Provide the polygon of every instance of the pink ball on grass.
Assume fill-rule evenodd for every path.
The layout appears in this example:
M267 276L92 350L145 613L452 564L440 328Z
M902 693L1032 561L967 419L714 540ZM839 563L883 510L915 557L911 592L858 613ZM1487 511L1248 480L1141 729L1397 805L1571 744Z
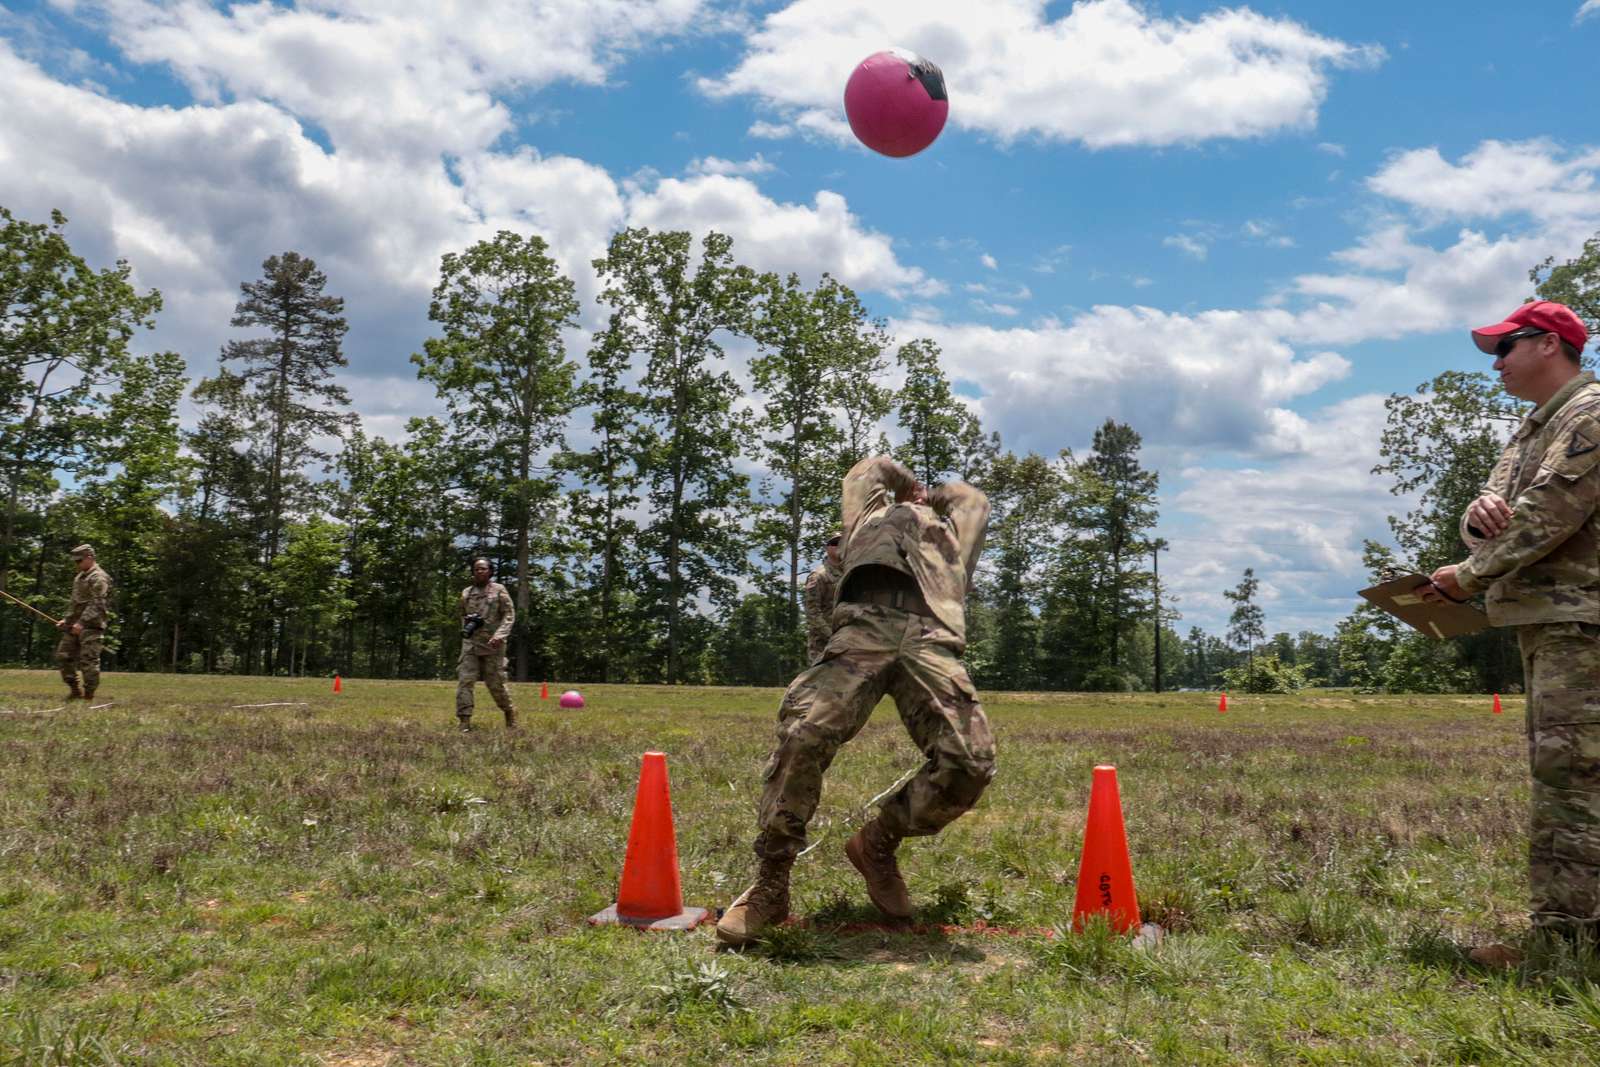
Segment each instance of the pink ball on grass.
M894 49L872 54L855 68L845 87L844 103L851 130L867 147L890 157L906 157L925 149L937 138L947 119L949 107L943 76L936 65L910 51Z
M563 708L583 708L585 705L584 699L578 691L570 690L561 695L559 699L559 706Z

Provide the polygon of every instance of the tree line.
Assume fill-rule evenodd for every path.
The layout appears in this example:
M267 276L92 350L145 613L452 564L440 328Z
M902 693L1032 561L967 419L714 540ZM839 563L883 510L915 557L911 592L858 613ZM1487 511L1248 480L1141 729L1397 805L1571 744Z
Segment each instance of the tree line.
M449 675L459 647L455 602L472 556L489 556L519 610L508 652L515 679L777 685L801 667L804 646L799 587L838 518L841 476L860 456L890 450L929 484L957 476L983 486L994 504L988 549L969 608L969 665L980 685L1020 689L1272 688L1302 684L1509 689L1516 655L1495 631L1442 646L1402 633L1364 608L1341 623L1337 635L1266 633L1253 568L1228 595L1236 606L1226 637L1174 629L1180 612L1159 583L1158 473L1142 466L1138 431L1107 418L1084 455L1010 452L960 398L931 339L896 342L849 288L826 274L814 285L740 265L727 235L623 229L595 262L599 330L584 338L576 289L538 235L503 232L443 258L428 310L434 331L410 358L419 379L435 389L444 415L411 419L396 442L365 433L336 374L346 366L344 305L314 261L291 250L264 260L261 277L244 282L214 372L193 382L179 353L141 352L135 338L153 327L162 297L134 287L127 262L96 269L69 248L62 215L31 223L0 207L0 477L0 589L59 609L70 584L69 546L89 540L115 578L112 669L430 678ZM1425 504L1391 521L1397 548L1368 544L1368 566L1377 576L1406 553L1423 569L1460 556L1454 518L1475 492L1516 414L1486 376L1453 372L1391 402L1380 472ZM0 663L47 664L55 633L14 609L0 615ZM1536 270L1540 294L1589 314L1578 264ZM199 414L191 430L179 425L178 407L187 395Z

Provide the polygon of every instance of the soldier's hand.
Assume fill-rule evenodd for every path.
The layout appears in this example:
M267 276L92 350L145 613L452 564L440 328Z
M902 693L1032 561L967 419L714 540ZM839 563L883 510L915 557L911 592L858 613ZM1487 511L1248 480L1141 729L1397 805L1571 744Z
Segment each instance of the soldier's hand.
M1467 523L1481 532L1487 538L1496 537L1506 529L1514 512L1503 498L1494 493L1485 493L1473 501L1467 509Z
M491 638L488 643L488 644L491 649L498 650L504 645L504 639L497 636Z
M74 623L71 628L71 633L75 636L81 635L83 631L83 625L80 623Z
M1451 564L1438 568L1430 577L1430 584L1418 588L1417 592L1424 601L1435 603L1445 600L1464 601L1468 599L1468 594L1461 588L1457 576L1458 565Z
M56 627L58 630L65 631L68 625L65 620L61 620L56 623Z

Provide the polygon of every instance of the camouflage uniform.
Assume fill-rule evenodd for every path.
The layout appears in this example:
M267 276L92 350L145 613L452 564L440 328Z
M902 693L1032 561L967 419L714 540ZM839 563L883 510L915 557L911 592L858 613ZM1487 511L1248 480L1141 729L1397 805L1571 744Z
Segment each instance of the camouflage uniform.
M64 626L55 654L62 678L75 696L79 693L79 675L82 680L81 694L86 698L92 697L98 686L100 675L99 664L104 642L104 632L109 619L108 603L111 581L108 575L96 564L87 571L80 571L74 578L68 612L63 620ZM71 551L75 561L93 555L89 546L81 545ZM75 635L71 632L73 624L81 624L83 633Z
M813 665L820 660L833 631L832 614L837 598L841 568L825 557L806 579L803 596L807 634L807 662Z
M895 502L917 484L910 472L889 457L873 457L856 464L845 478L843 561L839 601L832 614L833 631L820 660L793 680L779 710L778 744L766 767L755 852L763 861L788 861L805 846L806 826L820 799L822 777L840 747L860 730L885 692L894 698L902 720L927 759L917 775L885 802L877 821L890 839L933 834L974 805L994 775L994 742L975 690L959 658L965 648L964 599L983 541L990 509L985 495L970 486L955 483L939 490L927 505ZM902 606L855 599L872 581L877 567L913 580L920 597Z
M1530 840L1530 874L1533 924L1570 933L1600 923L1600 513L1600 386L1590 372L1577 375L1524 421L1500 458L1484 491L1500 494L1515 511L1505 531L1489 540L1462 518L1462 533L1474 551L1457 571L1461 586L1468 594L1487 590L1486 605L1493 624L1516 627L1524 665L1532 794Z
M460 597L459 614L463 622L469 614L481 615L485 623L469 638L463 639L458 666L458 687L456 701L456 714L464 726L469 722L474 710L473 684L481 679L504 715L507 725L515 725L516 713L506 683L506 659L504 642L510 635L515 619L515 608L508 592L503 585L492 580L482 587L472 584L465 588ZM492 648L489 641L498 637L502 642L499 648Z

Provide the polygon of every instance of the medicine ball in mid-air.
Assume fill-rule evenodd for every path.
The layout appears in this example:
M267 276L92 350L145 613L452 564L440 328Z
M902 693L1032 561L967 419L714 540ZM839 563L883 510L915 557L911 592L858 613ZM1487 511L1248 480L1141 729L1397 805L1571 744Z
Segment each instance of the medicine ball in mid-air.
M925 149L937 138L947 120L949 104L943 75L937 66L914 53L898 48L873 54L859 64L848 79L844 94L845 109L852 133L868 147L889 157L906 157Z

